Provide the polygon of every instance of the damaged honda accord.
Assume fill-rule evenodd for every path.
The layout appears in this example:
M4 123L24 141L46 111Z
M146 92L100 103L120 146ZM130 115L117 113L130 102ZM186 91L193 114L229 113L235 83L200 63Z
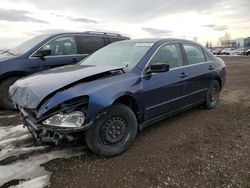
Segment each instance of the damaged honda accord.
M202 106L209 109L214 108L218 102L220 92L225 82L225 65L222 60L214 56L199 44L187 40L171 39L142 39L138 40L123 41L111 44L99 50L78 64L66 66L35 74L17 81L10 88L9 92L12 100L17 106L24 118L26 125L37 142L44 143L50 143L59 144L62 140L71 141L75 139L84 138L88 147L97 154L107 156L117 155L125 151L135 139L138 132L147 126L193 106Z

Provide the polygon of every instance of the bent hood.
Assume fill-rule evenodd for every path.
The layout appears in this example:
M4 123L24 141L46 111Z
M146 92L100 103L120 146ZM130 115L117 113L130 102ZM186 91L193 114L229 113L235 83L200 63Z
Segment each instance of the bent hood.
M23 108L36 109L39 104L50 94L55 92L79 81L88 81L90 77L103 73L112 71L117 70L123 69L118 67L112 66L91 66L73 65L69 65L71 66L66 66L53 69L32 75L28 77L21 79L16 82L10 87L9 92L11 98L14 103Z

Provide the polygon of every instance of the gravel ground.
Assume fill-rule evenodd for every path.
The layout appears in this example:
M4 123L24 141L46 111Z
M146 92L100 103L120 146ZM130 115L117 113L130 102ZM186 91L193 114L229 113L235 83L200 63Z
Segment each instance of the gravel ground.
M3 159L0 155L0 169L7 165L11 165L28 159L33 160L47 154L54 152L61 152L70 148L78 148L81 155L66 155L61 159L56 159L60 153L38 164L50 172L52 172L50 179L51 184L47 187L164 187L250 187L250 71L250 57L221 57L225 60L227 67L227 83L221 95L221 99L217 108L212 110L207 110L196 108L187 111L177 115L143 130L132 147L128 151L121 155L113 158L106 158L98 157L93 154L85 147L79 148L79 146L66 146L58 148L52 147L40 150L34 150L21 154L16 151L15 157L10 154ZM22 122L16 113L0 111L0 130L7 126L21 124ZM17 184L21 182L22 176L18 176L7 179L3 187ZM25 145L16 143L15 147L21 148L32 142L25 140ZM4 147L0 140L0 154L4 151Z

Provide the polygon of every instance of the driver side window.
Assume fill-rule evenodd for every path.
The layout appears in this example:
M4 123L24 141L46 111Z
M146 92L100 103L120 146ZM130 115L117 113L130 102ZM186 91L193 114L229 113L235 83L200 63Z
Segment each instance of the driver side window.
M70 55L78 54L77 53L77 49L75 39L75 37L71 36L73 37L60 37L53 40L48 43L39 50L51 50L51 54L50 56Z
M150 62L150 64L165 63L169 65L171 70L172 67L173 68L179 67L183 65L183 62L181 50L179 44L167 44L163 46L156 52L156 53Z

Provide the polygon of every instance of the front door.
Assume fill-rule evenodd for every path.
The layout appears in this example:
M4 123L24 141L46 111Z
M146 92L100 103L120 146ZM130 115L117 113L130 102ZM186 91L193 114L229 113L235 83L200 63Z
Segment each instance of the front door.
M48 49L51 50L51 54L42 58L35 57L31 57L31 63L37 62L39 63L40 71L49 69L61 66L67 65L74 64L78 62L87 56L88 55L82 55L78 54L77 46L76 44L76 40L74 36L62 36L57 38L56 38L44 45L40 50ZM39 49L38 52L39 54Z
M182 107L184 103L183 99L185 90L185 82L188 76L185 67L183 67L183 59L179 44L166 44L159 48L149 63L149 64L165 63L169 64L170 68L169 72L159 73L154 73L149 75L145 74L143 76L143 84L144 94L143 98L145 106L145 120L151 119L163 114L174 112Z

